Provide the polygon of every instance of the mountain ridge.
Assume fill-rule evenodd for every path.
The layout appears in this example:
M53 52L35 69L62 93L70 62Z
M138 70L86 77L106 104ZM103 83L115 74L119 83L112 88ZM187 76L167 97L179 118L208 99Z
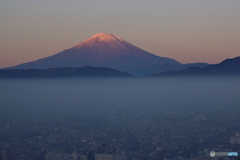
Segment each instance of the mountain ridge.
M221 62L217 64L212 64L207 66L203 68L197 67L190 67L183 70L177 71L170 71L159 73L149 75L146 77L153 77L172 76L240 76L240 56L230 59L226 59Z
M189 67L198 67L202 68L208 66L206 65L210 65L207 63L189 63L185 64L162 64L150 66L146 66L137 68L130 70L125 71L127 72L134 75L134 76L143 77L152 74L164 72L169 71L177 71L185 69Z
M89 78L106 78L123 77L128 78L135 77L131 75L131 74L113 69L109 68L101 67L96 67L85 66L81 67L72 67L58 68L38 69L0 69L0 78L63 78L82 77Z

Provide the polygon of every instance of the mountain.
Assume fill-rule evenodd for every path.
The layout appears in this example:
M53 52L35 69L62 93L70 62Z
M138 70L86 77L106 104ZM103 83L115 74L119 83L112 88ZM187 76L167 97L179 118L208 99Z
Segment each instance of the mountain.
M136 76L141 77L156 73L159 73L167 71L176 71L185 69L189 67L201 67L201 68L205 67L209 65L208 63L189 63L185 64L161 64L150 66L145 66L136 68L131 70L129 70L125 71Z
M24 69L28 68L35 69L54 68L63 67L79 67L84 66L103 67L107 67L119 70L124 71L132 69L143 66L149 66L161 64L182 64L175 60L168 58L155 55L141 49L131 44L119 37L115 35L106 33L99 33L75 46L69 49L64 50L61 52L51 56L47 57L31 62L26 63L11 67L8 68L13 69Z
M59 68L39 69L1 69L0 72L0 78L58 78L77 77L93 77L93 78L97 77L101 78L118 77L133 77L132 75L124 72L119 71L114 69L101 67L95 67L83 66L85 67L73 68L75 67Z
M169 76L240 76L240 57L238 57L231 59L227 59L218 64L215 64L209 65L203 68L197 67L190 67L186 69L178 71L171 71L154 74L147 76L150 77Z

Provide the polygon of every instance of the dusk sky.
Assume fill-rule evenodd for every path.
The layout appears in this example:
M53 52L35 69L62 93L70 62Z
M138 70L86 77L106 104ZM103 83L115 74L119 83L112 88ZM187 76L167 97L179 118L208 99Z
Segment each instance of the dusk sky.
M122 0L120 1L106 0L43 0L39 1L29 0L0 0L0 68L11 66L49 56L72 47L77 44L98 33L112 33L120 37L136 46L149 52L160 56L172 58L182 63L206 62L211 63L218 63L225 59L240 56L240 0L137 0Z

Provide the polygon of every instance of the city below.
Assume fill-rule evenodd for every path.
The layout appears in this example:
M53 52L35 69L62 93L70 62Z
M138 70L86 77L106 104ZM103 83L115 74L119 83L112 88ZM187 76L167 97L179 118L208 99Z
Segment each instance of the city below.
M115 109L106 108L106 116L101 116L101 112L89 109L75 115L76 116L56 115L52 115L49 113L41 113L41 116L31 115L27 111L19 119L19 115L14 118L8 119L1 118L0 124L1 136L0 134L2 160L100 160L173 160L177 159L184 160L190 160L211 159L210 154L211 151L220 152L236 152L240 153L240 134L239 132L240 118L237 112L233 109L227 111L220 107L182 111L176 108L160 107L156 109L131 108L129 109ZM228 157L220 157L223 159L231 159ZM92 116L97 113L100 116ZM83 115L90 115L91 112L92 117Z

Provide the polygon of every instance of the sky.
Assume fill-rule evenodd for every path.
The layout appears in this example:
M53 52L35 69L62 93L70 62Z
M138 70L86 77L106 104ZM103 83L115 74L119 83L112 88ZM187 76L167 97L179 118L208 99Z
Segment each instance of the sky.
M61 51L72 47L98 33L112 33L120 37L138 47L149 52L160 56L172 58L182 63L193 63L197 62L218 63L225 59L240 56L240 0L135 0L122 0L120 1L106 0L43 0L39 1L31 0L0 0L0 68L12 66L27 62L32 61L55 54Z

